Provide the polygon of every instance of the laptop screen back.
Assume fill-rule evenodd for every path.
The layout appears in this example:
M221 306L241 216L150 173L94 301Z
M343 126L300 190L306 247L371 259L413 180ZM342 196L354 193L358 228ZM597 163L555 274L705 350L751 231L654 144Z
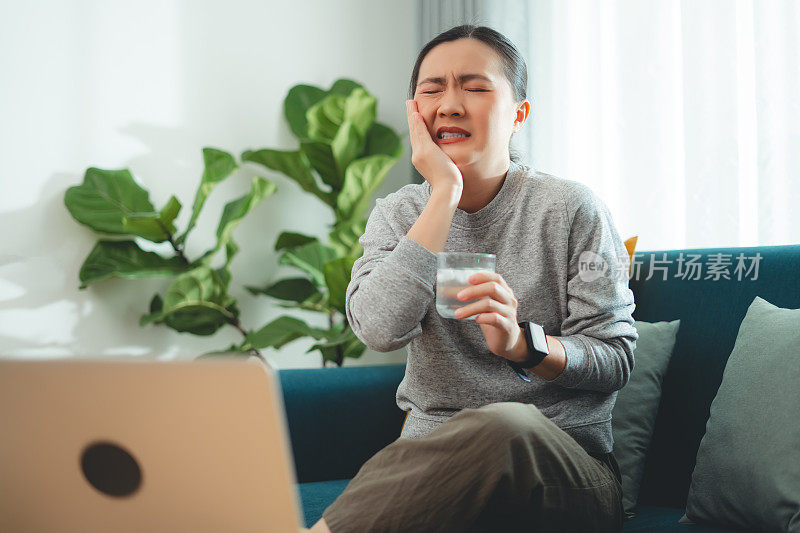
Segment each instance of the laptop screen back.
M275 372L258 361L244 359L162 362L151 361L73 360L36 361L0 360L0 531L296 531L302 521L279 381Z

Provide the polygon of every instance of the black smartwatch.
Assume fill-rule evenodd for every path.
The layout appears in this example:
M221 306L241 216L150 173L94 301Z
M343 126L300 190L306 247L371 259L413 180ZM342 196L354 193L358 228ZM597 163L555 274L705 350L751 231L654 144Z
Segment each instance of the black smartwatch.
M518 363L507 360L514 370L524 379L531 381L525 373L523 369L533 368L542 362L549 352L544 331L542 326L533 322L519 322L518 324L524 331L524 336L528 350L528 356L525 361Z

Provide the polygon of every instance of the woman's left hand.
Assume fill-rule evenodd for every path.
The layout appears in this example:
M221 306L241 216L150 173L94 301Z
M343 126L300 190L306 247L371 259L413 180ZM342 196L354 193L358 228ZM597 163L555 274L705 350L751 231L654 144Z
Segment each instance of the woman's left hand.
M473 285L460 291L457 296L460 301L467 301L482 297L479 301L470 303L456 310L455 317L461 319L477 314L475 320L480 326L489 348L494 354L511 360L512 349L517 345L522 331L518 324L517 315L518 302L511 289L500 274L489 272L479 272L470 276L468 281Z

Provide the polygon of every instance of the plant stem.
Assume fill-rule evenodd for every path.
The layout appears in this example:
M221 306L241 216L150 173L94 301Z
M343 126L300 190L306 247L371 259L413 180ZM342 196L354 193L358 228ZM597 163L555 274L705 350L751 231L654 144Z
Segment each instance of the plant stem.
M174 237L170 232L167 232L168 236L168 241L172 246L176 254L184 263L188 265L189 263L183 252L182 248L178 247L175 242Z
M337 344L336 349L337 355L335 363L340 367L343 365L343 360L344 356L342 346ZM338 314L334 309L329 316L329 321L331 330L333 327L334 319L334 315Z
M174 239L174 235L166 228L161 223L161 226L168 236L168 241L172 246L176 254L186 265L190 264L183 252L183 249L177 245ZM242 326L238 319L234 317L228 321L239 330L246 340L248 333ZM264 356L255 348L251 348L251 353L259 358L266 364L267 362Z
M183 253L183 249L177 246L175 241L174 236L164 224L159 221L158 223L162 230L166 233L168 237L167 241L171 244L177 256L187 265L189 265L189 262Z
M337 364L340 368L343 364L343 356L344 356L342 347L343 346L339 345L336 347L337 351Z
M333 315L336 311L331 311L328 313L329 325L329 329L332 329L333 327L334 322ZM323 356L323 367L325 367L327 362L327 361ZM338 349L337 351L337 360L338 358Z
M245 338L247 337L248 333L242 326L238 319L235 318L229 322L240 331ZM251 352L259 358L266 364L266 360L264 357L256 348L251 348Z

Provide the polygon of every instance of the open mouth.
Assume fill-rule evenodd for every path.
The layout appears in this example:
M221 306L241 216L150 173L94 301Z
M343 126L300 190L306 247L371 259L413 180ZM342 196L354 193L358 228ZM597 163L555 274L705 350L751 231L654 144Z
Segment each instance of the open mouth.
M472 135L468 134L460 133L442 132L437 135L438 139L444 140L456 138L468 138Z
M436 142L441 145L465 142L469 139L471 135L467 133L455 132L448 132L444 131L436 135Z
M437 140L444 142L453 142L453 140L462 140L471 136L470 132L458 126L452 125L442 125L437 128L436 136Z

